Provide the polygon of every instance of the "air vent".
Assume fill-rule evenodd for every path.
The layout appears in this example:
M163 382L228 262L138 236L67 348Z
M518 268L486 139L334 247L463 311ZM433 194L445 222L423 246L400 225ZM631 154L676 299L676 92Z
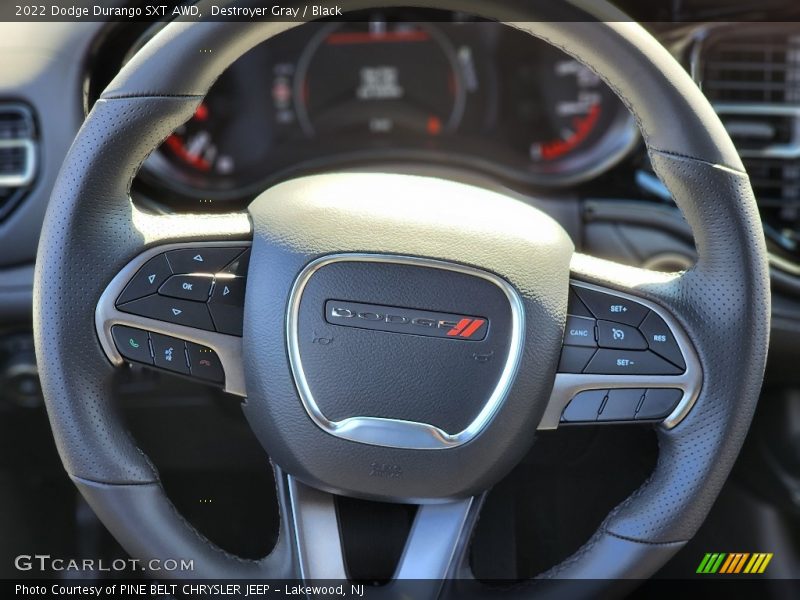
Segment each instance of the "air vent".
M24 105L16 103L0 103L0 220L7 216L24 196L33 182L36 174L36 135L34 119L30 109Z
M713 29L694 49L693 73L720 116L738 149L748 172L758 201L766 232L776 252L800 265L800 25L738 25Z

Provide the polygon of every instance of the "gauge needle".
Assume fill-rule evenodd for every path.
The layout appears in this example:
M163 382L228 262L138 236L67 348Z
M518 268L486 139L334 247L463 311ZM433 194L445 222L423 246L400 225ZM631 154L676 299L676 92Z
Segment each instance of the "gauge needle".
M194 159L200 157L207 147L210 141L211 137L209 133L205 131L201 131L191 138L191 139L187 145L187 155Z

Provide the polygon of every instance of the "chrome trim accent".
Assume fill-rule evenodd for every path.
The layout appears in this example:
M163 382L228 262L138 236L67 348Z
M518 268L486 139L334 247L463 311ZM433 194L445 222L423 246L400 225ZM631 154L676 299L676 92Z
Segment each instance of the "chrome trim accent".
M397 580L419 579L436 581L441 589L445 579L453 575L454 563L458 553L467 541L467 536L475 520L470 518L472 513L476 513L480 505L477 498L471 497L466 499L437 504L423 504L419 507L403 552L393 578Z
M465 499L434 503L420 504L393 577L384 589L388 598L394 598L392 585L399 580L426 580L432 587L425 590L432 592L439 591L445 580L452 577L458 555L464 548L481 504L479 496ZM337 512L333 494L308 486L287 473L288 497L301 578L305 581L347 581L347 575Z
M123 312L116 309L115 302L130 280L146 262L155 256L175 249L206 247L246 247L251 245L250 240L244 241L174 243L152 247L136 257L123 268L112 280L102 294L95 309L95 326L99 341L109 360L117 367L128 361L118 351L113 341L111 330L113 325L123 325L147 330L151 332L167 335L207 346L216 352L222 364L225 375L225 392L246 398L246 392L242 356L242 338L183 326Z
M800 106L787 104L757 103L720 102L712 105L715 110L718 114L735 114L765 116L777 116L800 117Z
M295 543L301 578L305 581L321 581L346 580L347 576L342 548L338 519L333 495L304 484L287 474L287 485Z
M769 158L783 160L788 160L800 158L800 127L798 123L800 119L800 106L788 104L764 103L716 103L712 105L718 115L769 116L781 116L792 119L794 123L791 142L783 144L771 144L759 149L739 149L739 154L744 158Z
M286 330L289 360L296 386L303 406L314 423L329 434L351 441L381 446L408 449L444 449L459 446L475 438L490 422L506 398L518 370L524 346L524 308L522 301L514 288L504 280L486 271L439 260L416 257L360 253L344 253L324 256L309 263L297 277L290 293L286 321ZM496 387L475 419L461 432L450 434L431 424L394 419L362 416L333 421L325 417L314 398L304 371L299 349L298 326L300 301L306 285L315 272L324 266L339 262L366 262L400 264L441 269L479 277L494 284L503 291L510 303L512 316L512 332L508 357Z
M769 102L720 102L712 104L718 115L786 116L796 121L800 120L800 108L797 104ZM739 155L745 158L771 158L781 160L788 160L800 158L800 127L796 122L791 142L784 144L773 144L758 150L750 149L739 149ZM720 23L715 26L707 25L700 28L693 33L689 61L690 74L699 87L703 90L702 68L703 70L702 56L704 45L710 35L715 32L726 28L729 24ZM737 30L733 35L741 34Z
M36 170L36 156L35 145L32 140L26 139L12 139L10 140L0 140L0 149L9 148L21 147L25 149L25 164L24 169L21 173L12 175L0 175L0 186L7 187L23 187L28 185L33 181Z
M610 294L642 304L661 317L672 330L686 363L686 371L679 375L609 375L558 373L555 378L554 388L543 417L537 429L542 430L556 429L559 425L562 412L571 399L579 392L592 389L649 388L675 388L683 390L683 397L673 411L661 424L669 430L679 424L692 408L700 392L703 381L702 370L699 360L692 344L680 325L664 308L646 299L613 289L577 281L571 280L571 285Z

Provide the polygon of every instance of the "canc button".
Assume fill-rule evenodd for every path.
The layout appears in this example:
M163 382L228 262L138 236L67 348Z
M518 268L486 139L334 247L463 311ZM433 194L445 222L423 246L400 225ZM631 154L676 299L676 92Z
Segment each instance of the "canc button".
M564 338L564 344L566 345L595 347L595 320L576 316L567 316Z

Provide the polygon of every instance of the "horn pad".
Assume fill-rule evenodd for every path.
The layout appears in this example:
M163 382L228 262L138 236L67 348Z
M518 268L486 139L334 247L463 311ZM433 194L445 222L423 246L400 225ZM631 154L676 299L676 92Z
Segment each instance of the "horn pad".
M285 470L322 489L381 499L449 498L480 492L505 474L530 446L552 388L563 334L572 243L561 227L537 209L498 194L438 179L380 174L338 174L307 177L283 183L263 193L250 207L254 236L245 305L244 350L248 397L244 412L273 460Z
M505 398L516 373L522 349L522 312L520 299L511 286L487 273L446 262L388 255L344 254L317 260L302 273L290 303L289 346L293 372L303 402L311 417L333 435L370 444L412 449L442 449L466 443L482 431Z

